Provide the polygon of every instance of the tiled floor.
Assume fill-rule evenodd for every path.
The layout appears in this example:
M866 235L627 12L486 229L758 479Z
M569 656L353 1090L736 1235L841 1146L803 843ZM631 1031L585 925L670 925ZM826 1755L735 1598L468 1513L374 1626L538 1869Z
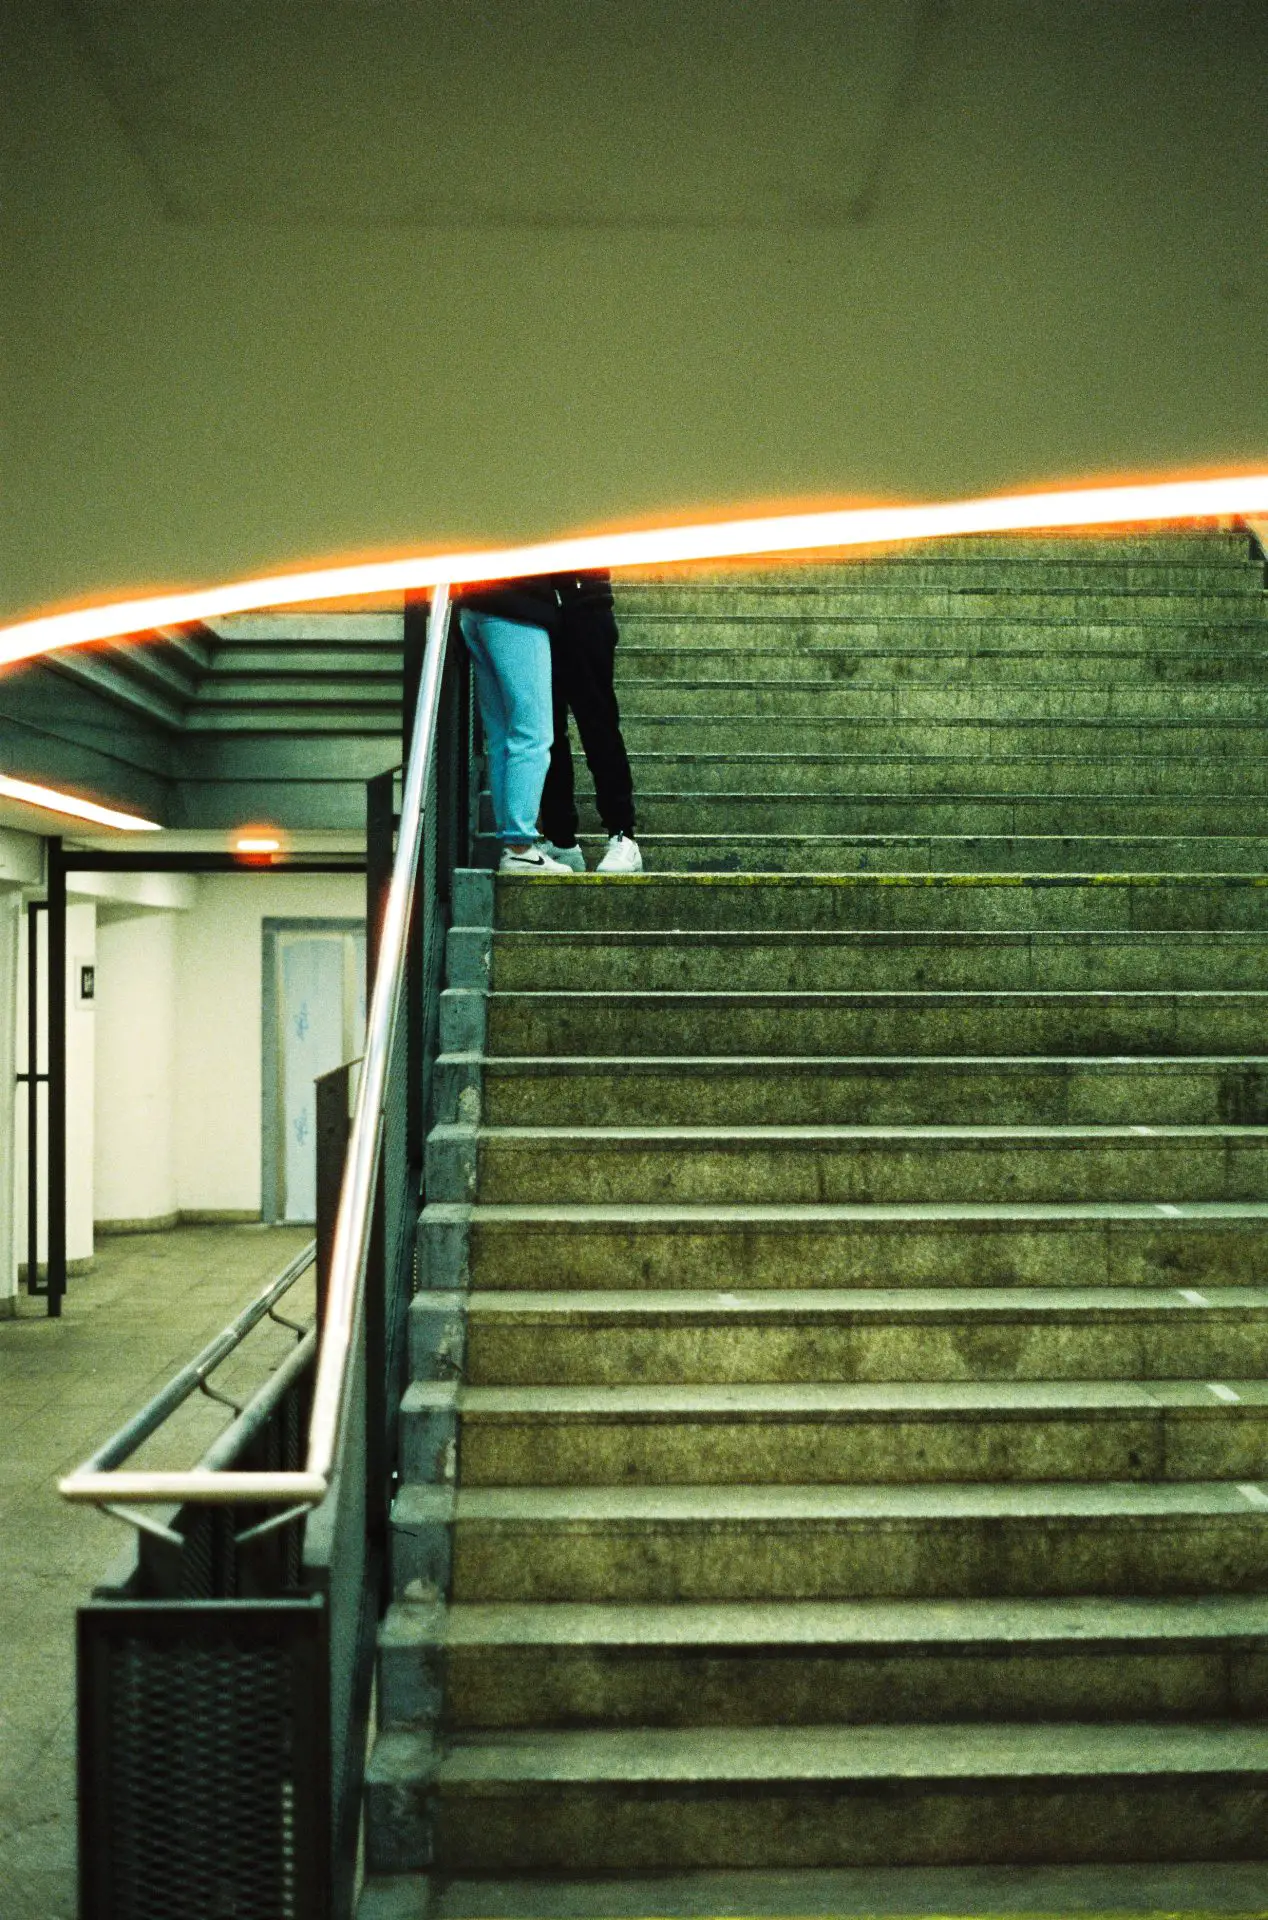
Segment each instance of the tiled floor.
M305 1228L187 1227L169 1233L101 1239L93 1272L72 1280L61 1320L49 1321L42 1301L21 1300L17 1320L0 1320L0 1838L0 1920L73 1920L76 1911L73 1634L75 1607L130 1542L126 1528L90 1509L70 1508L58 1496L54 1483L116 1429L276 1274L311 1237ZM155 1465L192 1464L230 1417L227 1409L199 1396L137 1458ZM256 1383L283 1357L296 1336L267 1322L216 1378L223 1385ZM285 1310L301 1322L312 1312L310 1283L300 1281Z

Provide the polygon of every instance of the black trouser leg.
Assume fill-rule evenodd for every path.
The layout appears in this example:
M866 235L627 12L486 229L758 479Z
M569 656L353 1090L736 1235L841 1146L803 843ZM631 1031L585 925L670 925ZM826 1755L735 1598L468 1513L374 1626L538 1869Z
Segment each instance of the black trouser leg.
M552 642L552 667L555 702L555 741L543 799L542 816L546 835L560 845L570 845L576 833L571 754L567 746L566 726L561 723L560 700L573 714L595 790L597 808L606 833L634 835L635 823L632 774L621 730L619 708L614 689L614 662L618 631L614 617L606 612L568 618ZM551 824L564 828L571 821L571 837L561 840ZM559 761L559 782L553 786L557 756Z
M540 805L540 822L544 836L562 849L576 845L578 818L575 802L574 773L568 730L567 674L561 639L551 633L551 652L553 724L553 742Z

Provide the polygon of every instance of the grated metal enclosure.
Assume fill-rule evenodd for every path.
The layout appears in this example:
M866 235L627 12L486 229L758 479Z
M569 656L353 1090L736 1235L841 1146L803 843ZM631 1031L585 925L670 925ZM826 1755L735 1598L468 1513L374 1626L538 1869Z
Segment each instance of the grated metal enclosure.
M84 1610L79 1628L81 1847L94 1872L84 1911L108 1920L303 1920L328 1911L321 1885L328 1793L327 1729L322 1725L324 1620L318 1603L300 1601L204 1605L172 1602Z

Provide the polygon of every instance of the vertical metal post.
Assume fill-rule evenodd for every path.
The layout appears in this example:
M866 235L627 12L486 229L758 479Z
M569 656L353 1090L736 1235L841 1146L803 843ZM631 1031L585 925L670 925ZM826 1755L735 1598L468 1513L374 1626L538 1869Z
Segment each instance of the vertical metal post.
M47 1105L48 1175L47 1228L47 1292L49 1317L60 1317L67 1276L67 909L66 873L60 836L46 840L46 863L48 904L47 975L48 1034L47 1043L48 1100Z
M394 774L389 771L366 782L367 811L366 896L367 1001L372 993L377 970L383 915L390 881L393 851L394 807Z
M319 1332L323 1324L331 1253L350 1128L350 1086L353 1069L351 1063L345 1063L316 1078L316 1267L317 1321Z
M407 1074L406 1122L406 1163L409 1177L416 1185L421 1179L424 1145L424 913L428 890L434 882L427 859L428 834L424 831L411 909L405 969L406 1070ZM424 595L405 596L402 734L402 761L408 766L427 632L429 601Z
M46 1291L39 1283L39 1109L38 1092L41 1081L46 1082L48 1075L39 1071L39 916L47 911L47 903L31 901L27 908L27 1069L25 1077L27 1109L27 1290L32 1296Z
M442 703L437 742L436 898L447 908L451 902L453 869L470 864L470 669L464 648L451 644L445 666L446 696Z
M385 1162L383 1154L376 1184L367 1260L364 1305L365 1371L365 1462L366 1531L373 1552L386 1543L389 1498L386 1423L387 1376ZM367 998L373 992L383 915L393 864L395 828L394 774L390 771L367 782Z

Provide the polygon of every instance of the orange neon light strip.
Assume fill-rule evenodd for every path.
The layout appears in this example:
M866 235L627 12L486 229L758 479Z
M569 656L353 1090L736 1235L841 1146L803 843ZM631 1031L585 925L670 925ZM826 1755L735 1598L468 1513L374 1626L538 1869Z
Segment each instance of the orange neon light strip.
M161 831L159 823L105 806L84 798L6 775L0 775L0 798L7 798L20 803L108 827L131 831Z
M245 580L203 589L163 593L85 609L35 617L0 627L0 666L56 649L241 613L341 598L598 567L622 568L822 549L861 547L960 535L1207 519L1268 513L1268 473L1190 480L1079 488L930 504L811 512L566 538L531 545L352 564Z

